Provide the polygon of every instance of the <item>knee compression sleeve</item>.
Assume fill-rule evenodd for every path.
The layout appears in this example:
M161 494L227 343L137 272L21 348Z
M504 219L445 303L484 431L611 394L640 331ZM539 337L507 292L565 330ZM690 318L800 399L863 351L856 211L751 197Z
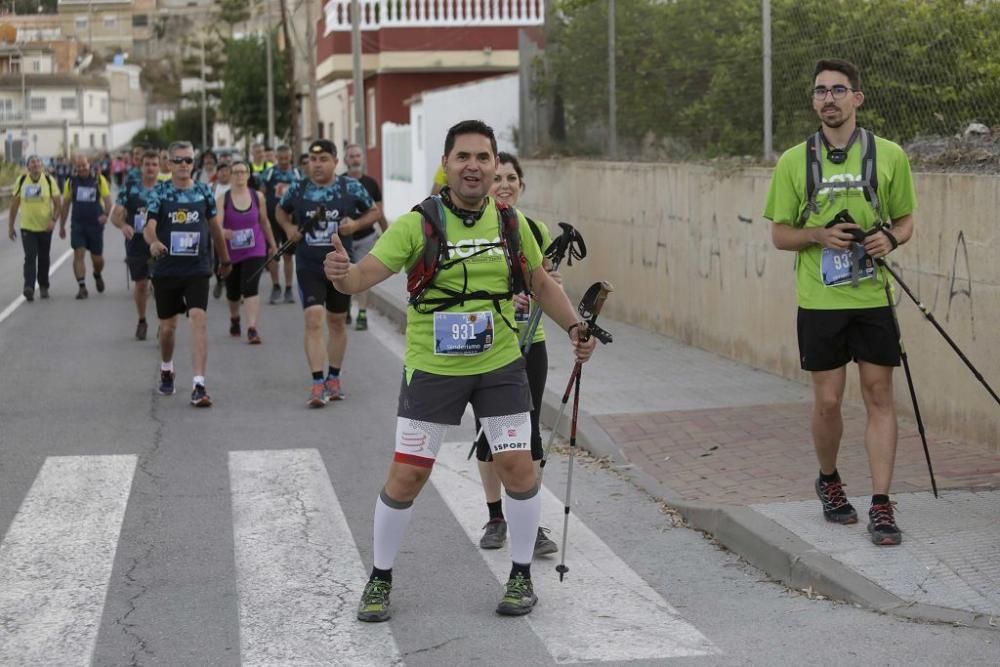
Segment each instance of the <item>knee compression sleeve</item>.
M483 419L485 426L484 431L493 455L500 453L512 451L531 450L531 432L530 413L523 412L510 415L487 417Z
M394 461L401 463L428 468L432 467L436 456L447 432L447 425L414 420L398 416L397 423Z

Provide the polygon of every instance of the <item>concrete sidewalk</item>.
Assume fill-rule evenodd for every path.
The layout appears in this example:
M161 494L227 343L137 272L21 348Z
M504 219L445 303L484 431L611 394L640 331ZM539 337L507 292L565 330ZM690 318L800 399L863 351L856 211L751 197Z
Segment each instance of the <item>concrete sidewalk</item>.
M940 499L933 498L922 446L914 423L901 418L893 496L905 542L899 547L875 547L867 538L865 513L870 502L870 480L863 440L864 406L845 405L845 429L838 467L862 519L853 527L825 523L813 487L817 471L809 427L811 388L604 317L600 323L616 336L613 344L603 347L585 367L577 443L596 455L611 458L618 470L647 492L677 509L693 527L711 534L724 545L789 586L904 617L1000 629L1000 456L978 447L942 438L926 423ZM569 349L557 334L549 345L549 376L542 421L551 426L573 364ZM400 324L405 324L405 279L397 275L373 290L374 305ZM569 419L565 417L559 432L567 432ZM969 392L979 389L970 377Z

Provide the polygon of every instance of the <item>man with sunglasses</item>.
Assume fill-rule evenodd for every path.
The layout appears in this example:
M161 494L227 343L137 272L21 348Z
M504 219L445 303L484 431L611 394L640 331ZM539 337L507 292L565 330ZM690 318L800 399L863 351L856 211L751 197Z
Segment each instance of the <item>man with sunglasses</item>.
M811 97L822 126L815 137L784 152L774 170L764 215L772 221L772 240L778 249L796 252L797 328L801 367L812 374L815 401L811 421L814 445L820 468L815 486L826 521L841 524L855 524L859 517L847 497L836 466L843 426L841 407L847 377L846 365L856 361L868 420L865 434L873 491L867 532L875 545L896 545L902 540L889 497L897 442L897 423L893 394L893 369L900 364L899 336L884 286L891 278L873 262L911 240L916 202L909 160L898 145L859 128L855 114L864 101L858 68L845 60L830 59L817 62Z
M312 376L308 407L321 408L329 401L342 399L340 375L347 344L346 317L349 306L349 296L336 290L324 273L323 259L334 249L334 237L338 235L350 253L352 234L360 228L374 224L380 213L365 188L356 180L344 176L336 177L337 153L335 145L330 140L316 140L308 148L309 162L309 176L293 183L281 199L276 210L276 216L288 239L296 243L296 275L305 318L305 352ZM324 312L330 339L324 348L323 333Z
M214 244L223 277L231 271L231 263L221 227L218 220L216 202L207 184L193 182L194 152L191 142L178 141L170 145L167 153L172 179L157 184L147 196L147 216L143 235L155 260L152 269L155 302L160 325L159 342L161 354L160 395L175 394L173 357L178 315L186 313L191 321L193 382L191 404L196 407L210 407L213 403L206 390L207 332L206 314L212 265L209 236Z

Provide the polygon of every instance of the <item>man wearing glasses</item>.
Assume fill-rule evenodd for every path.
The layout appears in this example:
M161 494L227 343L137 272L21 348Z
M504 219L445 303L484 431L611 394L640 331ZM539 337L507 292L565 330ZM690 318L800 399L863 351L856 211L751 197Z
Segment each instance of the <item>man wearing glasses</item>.
M157 184L147 197L147 216L143 235L155 260L152 270L154 295L160 327L161 374L159 392L163 395L173 395L175 374L173 357L178 315L187 313L191 321L193 384L191 403L196 407L210 407L212 403L206 389L207 334L206 313L212 265L209 236L214 244L223 277L229 274L231 264L228 251L218 219L215 200L208 185L192 181L194 154L191 142L174 142L168 149L171 179Z
M813 107L822 124L815 137L784 152L774 170L764 215L772 221L772 240L778 249L796 252L797 328L801 367L811 373L814 389L812 433L820 470L815 486L826 521L842 524L857 523L857 513L848 500L836 466L843 426L841 408L846 381L846 365L856 361L868 418L865 439L873 486L868 531L875 545L899 545L902 535L896 524L889 496L897 441L897 423L893 394L893 369L900 364L899 337L885 289L889 276L873 262L911 240L916 202L909 161L899 145L872 134L857 125L856 112L865 100L857 67L841 59L819 60L814 71Z
M349 296L336 290L324 273L323 260L334 248L333 237L339 235L347 251L351 251L351 235L356 231L375 222L380 214L365 188L356 180L344 176L336 177L337 154L335 145L330 140L316 140L309 147L309 176L293 183L281 198L276 210L276 216L288 239L296 243L296 275L305 318L305 350L312 377L308 407L321 408L329 401L342 399L340 373L347 345L346 318L349 307ZM329 335L328 343L324 347L323 332L324 311Z

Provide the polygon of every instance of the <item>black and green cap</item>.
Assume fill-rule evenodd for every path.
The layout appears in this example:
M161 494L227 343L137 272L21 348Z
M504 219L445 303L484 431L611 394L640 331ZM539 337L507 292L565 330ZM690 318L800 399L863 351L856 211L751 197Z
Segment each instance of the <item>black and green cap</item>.
M308 154L312 154L329 153L336 158L337 155L337 150L335 144L331 141L324 139L320 139L312 142L308 149Z

